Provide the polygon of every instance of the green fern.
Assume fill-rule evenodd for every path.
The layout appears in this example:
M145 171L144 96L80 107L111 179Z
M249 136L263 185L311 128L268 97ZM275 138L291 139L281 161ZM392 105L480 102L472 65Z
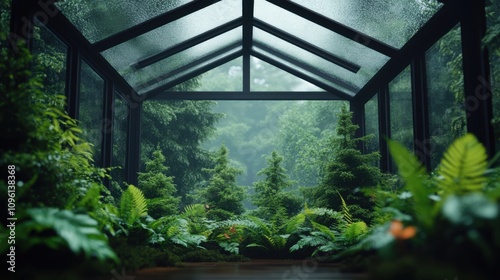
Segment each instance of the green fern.
M352 217L346 203L341 194L337 191L338 194L341 200L342 206L343 219L344 219L348 226L349 225L353 223Z
M349 224L343 232L342 235L348 243L353 243L359 241L368 231L368 227L365 222L361 221L360 222L356 222Z
M206 211L205 206L202 204L193 204L185 206L184 211L184 215L188 217L205 217Z
M141 217L147 216L147 203L144 195L141 190L130 184L127 189L123 194L120 200L119 217L123 219L127 224L131 225L135 222Z
M454 141L445 153L442 159L438 170L439 178L438 185L444 194L449 194L466 193L483 189L485 185L486 181L485 173L487 169L487 155L486 150L483 145L479 142L473 134L467 134Z

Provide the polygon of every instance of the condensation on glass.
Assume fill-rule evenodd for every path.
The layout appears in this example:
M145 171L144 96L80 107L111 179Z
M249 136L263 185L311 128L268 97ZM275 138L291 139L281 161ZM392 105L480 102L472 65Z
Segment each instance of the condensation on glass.
M411 77L410 67L409 66L399 74L395 79L390 82L389 87L390 109L391 137L405 146L410 150L413 150L414 146L413 115Z
M463 104L464 100L464 89L462 65L461 31L460 25L458 25L432 46L426 53L426 63L429 109L429 127L430 139L425 143L431 158L431 167L433 168L437 166L444 152L454 139L462 135L466 132L466 115Z
M104 82L103 78L96 73L86 62L82 61L81 64L81 74L79 92L79 115L78 117L80 126L83 130L83 138L93 145L93 158L96 166L102 166L101 152L102 148L102 130L104 122L103 113L103 104Z
M82 33L91 43L96 42L124 30L179 7L187 3L192 2L192 0L170 0L166 1L160 0L149 0L145 1L137 0L114 0L98 1L84 0L82 1L76 0L57 1L56 4L61 10Z
M291 0L294 2L356 30L395 47L400 49L443 5L437 1L390 0L373 0L369 1L359 0L312 1L310 0Z

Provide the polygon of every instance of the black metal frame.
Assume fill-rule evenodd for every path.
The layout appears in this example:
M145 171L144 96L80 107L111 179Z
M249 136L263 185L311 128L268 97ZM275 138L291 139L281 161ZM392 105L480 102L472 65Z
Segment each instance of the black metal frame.
M426 144L429 139L428 101L425 68L425 52L439 39L460 23L462 28L463 67L468 131L473 132L487 148L490 155L494 152L493 129L490 122L492 115L492 99L488 60L488 50L480 43L485 31L485 0L470 0L442 1L444 5L400 50L369 36L290 1L276 0L266 0L277 6L391 58L354 97L343 92L273 58L273 56L294 64L307 71L312 70L288 57L274 53L253 40L253 28L256 27L353 72L358 72L359 66L339 58L313 45L254 18L254 0L243 0L241 17L190 39L136 63L133 67L140 69L242 25L242 49L228 50L216 58L208 56L198 62L209 62L207 66L192 71L186 67L177 72L182 75L166 84L151 90L146 95L139 95L100 53L105 50L216 3L221 0L195 0L95 43L91 44L50 1L13 0L11 16L11 41L22 38L30 45L33 17L45 13L51 15L43 18L43 23L68 46L67 76L68 114L73 117L78 117L78 102L81 60L86 59L104 79L106 87L104 97L103 118L113 123L113 97L116 90L128 103L128 121L126 167L127 182L136 183L140 160L140 141L142 101L146 99L239 100L349 100L354 114L354 121L360 125L359 135L364 135L364 104L378 93L381 162L380 166L383 171L392 171L392 164L384 137L391 137L390 122L389 82L411 64L415 149L425 166L429 168L429 155ZM190 93L164 92L169 88L183 82L239 56L243 56L243 90L239 93L230 92ZM270 93L266 92L250 92L250 59L252 55L322 88L327 92ZM103 138L102 162L107 168L111 163L113 133L106 133ZM318 74L317 70L310 73Z

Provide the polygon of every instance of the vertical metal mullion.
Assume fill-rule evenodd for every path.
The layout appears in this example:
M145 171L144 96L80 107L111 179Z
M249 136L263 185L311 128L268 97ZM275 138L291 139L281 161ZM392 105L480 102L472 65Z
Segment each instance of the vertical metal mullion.
M473 133L486 148L489 155L492 156L495 152L493 127L490 120L493 118L492 99L491 80L489 69L488 50L482 46L482 39L485 35L486 27L485 0L463 0L460 6L461 14L461 25L462 47L464 80L465 104L467 119L467 128L469 132Z
M102 164L103 167L111 167L112 152L113 132L113 121L114 117L113 113L114 95L114 85L110 80L106 80L105 85L103 100L103 121L101 122L102 144L101 154ZM109 187L109 179L105 179L104 184Z
M421 55L418 57L413 59L411 66L412 97L413 111L414 146L415 153L427 170L430 170L431 166L430 161L431 144L430 139L428 109L428 94L427 83L426 66L425 55Z
M242 8L243 22L243 26L242 30L243 34L243 86L242 84L243 93L249 93L250 91L251 80L250 77L250 57L252 45L253 29L253 18L254 0L247 0L243 2Z
M365 111L364 104L360 104L355 102L350 101L350 110L353 114L353 123L359 126L355 133L355 137L359 138L365 136L366 134L365 115ZM358 142L358 146L357 148L363 152L361 153L365 153L366 149L365 144L361 141Z
M381 158L380 163L380 167L383 172L393 172L392 163L386 139L391 138L390 107L389 87L386 85L380 89L378 101L379 127L379 141Z
M79 115L79 94L80 82L81 64L80 55L77 47L73 46L68 46L66 72L66 94L67 102L66 109L70 117L77 119Z

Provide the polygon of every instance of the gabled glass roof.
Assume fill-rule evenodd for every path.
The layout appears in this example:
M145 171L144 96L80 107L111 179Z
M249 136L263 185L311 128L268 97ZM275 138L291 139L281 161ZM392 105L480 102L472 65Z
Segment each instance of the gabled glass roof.
M95 48L139 94L153 95L160 94L175 86L236 58L253 56L337 96L348 99L353 98L374 76L437 11L442 5L435 0L376 0L372 1L350 0L176 0L165 1L113 0L108 1L66 0L57 4L63 13L81 32ZM241 88L253 90L250 86L250 64L242 63L243 84Z

